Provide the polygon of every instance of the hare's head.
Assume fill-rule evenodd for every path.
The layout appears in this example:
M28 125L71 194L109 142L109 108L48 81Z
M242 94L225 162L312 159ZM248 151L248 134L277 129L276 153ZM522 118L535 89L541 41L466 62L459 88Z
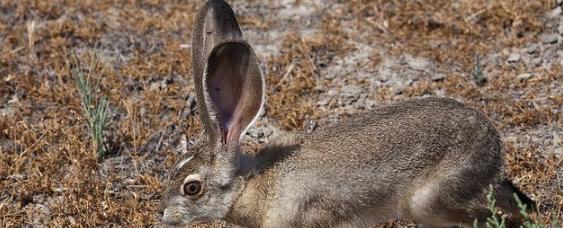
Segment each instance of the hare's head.
M233 12L229 5L221 0L207 0L198 13L192 36L192 49L193 73L200 119L204 129L204 139L186 154L171 172L161 204L164 214L163 219L165 223L181 225L197 220L206 220L224 217L238 194L240 182L236 177L239 169L238 161L240 156L240 142L247 129L257 117L264 102L264 79L261 73L253 50L244 40Z
M186 156L182 158L170 175L166 191L162 200L162 206L164 210L164 222L171 224L186 224L196 220L204 220L220 218L224 217L238 194L239 181L236 177L239 166L240 145L241 139L247 129L257 117L264 101L264 80L260 71L254 54L250 46L245 41L233 40L218 44L211 50L203 72L201 83L195 85L200 103L200 118L205 129L205 139L188 152Z

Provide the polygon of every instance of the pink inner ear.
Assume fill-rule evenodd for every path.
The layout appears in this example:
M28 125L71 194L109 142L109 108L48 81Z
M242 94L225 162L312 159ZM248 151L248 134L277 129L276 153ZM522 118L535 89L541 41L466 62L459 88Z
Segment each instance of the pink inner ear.
M211 118L214 125L219 127L220 132L214 132L220 139L224 145L236 147L239 143L241 137L246 128L251 124L258 114L263 103L263 79L251 50L247 44L239 42L227 42L214 48L208 60L205 88L210 99L206 105L208 109L215 113L215 118Z
M221 125L221 129L223 136L223 140L238 140L239 128L237 121L240 117L240 115L236 113L241 111L241 106L243 106L241 97L244 77L243 76L243 67L237 59L229 55L220 57L217 61L215 70L212 74L208 75L208 91L213 102L217 110L218 119Z

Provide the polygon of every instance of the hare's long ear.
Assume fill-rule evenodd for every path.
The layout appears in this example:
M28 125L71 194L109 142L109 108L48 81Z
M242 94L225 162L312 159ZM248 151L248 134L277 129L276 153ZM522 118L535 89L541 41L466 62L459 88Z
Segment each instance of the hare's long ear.
M251 47L245 41L229 41L220 44L213 49L209 56L207 65L204 71L203 85L203 89L205 96L205 105L211 121L212 129L218 129L215 133L222 144L229 148L234 148L238 146L243 135L257 117L264 103L264 79L259 68L257 60Z
M207 64L208 58L213 48L224 41L235 40L242 40L242 35L238 23L232 10L229 4L221 0L208 0L203 5L196 17L192 35L192 65L198 105L201 120L205 129L211 140L216 140L219 136L214 134L218 131L213 124L209 113L205 103L205 97L203 83L204 68Z

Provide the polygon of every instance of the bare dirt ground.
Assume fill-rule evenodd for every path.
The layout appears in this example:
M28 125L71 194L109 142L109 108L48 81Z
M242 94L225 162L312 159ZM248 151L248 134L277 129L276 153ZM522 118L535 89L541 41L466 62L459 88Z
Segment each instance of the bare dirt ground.
M157 212L163 177L199 133L191 76L190 37L195 13L202 1L72 1L0 0L0 226L147 226L159 224L160 216ZM503 137L509 172L516 184L540 203L541 212L535 220L546 222L554 218L563 220L563 135L561 119L563 108L563 8L560 0L465 0L407 1L377 0L371 1L301 0L259 1L231 1L245 35L260 58L267 81L268 94L265 114L248 133L249 145L255 146L286 130L313 130L350 114L371 109L385 103L425 96L451 97L475 107L490 117ZM96 56L103 62L94 80L100 82L95 94L108 96L112 116L105 137L107 156L98 163L88 132L74 78L69 73L66 63L72 50L86 63ZM389 222L388 227L403 226Z

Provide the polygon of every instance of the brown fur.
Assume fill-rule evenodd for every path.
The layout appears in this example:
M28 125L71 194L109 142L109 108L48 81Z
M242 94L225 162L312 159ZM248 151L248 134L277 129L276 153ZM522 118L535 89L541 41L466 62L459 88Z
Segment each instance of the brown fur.
M487 118L477 111L451 99L435 98L417 99L380 107L319 130L312 134L295 133L282 136L260 150L254 155L240 151L240 137L258 113L263 103L263 79L252 49L244 42L230 6L222 1L206 1L199 14L194 29L194 78L201 118L207 135L206 140L188 154L172 173L161 204L165 210L164 222L170 225L184 224L198 220L221 219L246 227L350 227L367 226L393 219L405 219L433 227L470 226L474 220L484 221L488 214L485 197L490 185L496 186L499 205L510 214L518 210L509 197L514 191L524 197L505 177L503 172L504 156L498 134ZM203 195L197 197L183 196L180 190L186 178L194 175L201 179L205 186ZM228 59L217 66L213 63L215 56ZM218 69L230 69L219 75L210 75ZM223 55L220 50L226 47L234 51ZM226 92L213 94L210 88L216 88ZM227 85L222 80L241 80ZM222 112L234 113L232 118ZM238 58L236 54L247 53ZM526 197L527 203L533 202Z

